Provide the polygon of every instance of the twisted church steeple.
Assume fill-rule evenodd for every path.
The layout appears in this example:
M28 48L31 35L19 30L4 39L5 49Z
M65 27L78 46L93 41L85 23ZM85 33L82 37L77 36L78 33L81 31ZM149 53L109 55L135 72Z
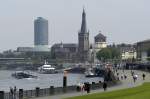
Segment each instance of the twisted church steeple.
M86 20L86 16L85 9L83 7L82 20L81 27L81 31L79 32L83 33L87 33Z
M78 53L79 61L83 62L88 61L89 57L88 59L89 54L88 56L89 50L89 32L87 31L86 22L86 14L84 9L83 8L82 18L81 29L79 33L78 34Z

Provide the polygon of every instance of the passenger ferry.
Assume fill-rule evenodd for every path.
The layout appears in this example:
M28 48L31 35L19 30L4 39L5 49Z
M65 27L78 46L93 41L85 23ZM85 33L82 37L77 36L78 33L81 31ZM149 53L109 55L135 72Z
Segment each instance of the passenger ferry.
M46 74L51 74L56 73L56 71L55 66L54 68L51 64L50 66L45 60L45 64L38 68L39 73Z

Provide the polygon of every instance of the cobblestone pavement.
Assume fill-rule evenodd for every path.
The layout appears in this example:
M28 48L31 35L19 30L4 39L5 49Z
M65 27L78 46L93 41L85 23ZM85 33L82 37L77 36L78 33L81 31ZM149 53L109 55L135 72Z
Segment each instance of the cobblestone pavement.
M131 70L125 70L124 72L121 70L118 71L119 75L119 78L121 78L121 76L125 74L127 77L127 79L125 79L121 80L122 84L111 87L107 89L107 91L111 91L121 89L135 87L140 85L144 83L145 82L150 82L150 73L141 71L134 70L134 72L137 76L138 75L137 81L135 82L133 81L133 77L131 75ZM35 98L31 98L34 99L64 99L62 98L77 96L84 95L88 94L85 92L77 92L73 93L69 93L68 94L66 93L67 94L56 95L43 97ZM103 92L104 92L103 89L100 89L96 90L91 90L91 93L90 94L94 93ZM143 80L142 75L144 73L146 75L145 80Z

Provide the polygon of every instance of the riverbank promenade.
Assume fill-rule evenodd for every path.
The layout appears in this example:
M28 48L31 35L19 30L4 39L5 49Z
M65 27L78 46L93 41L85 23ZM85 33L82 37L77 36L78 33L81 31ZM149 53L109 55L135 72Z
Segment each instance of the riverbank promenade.
M141 85L145 82L150 82L150 73L142 71L137 70L133 70L134 74L139 76L137 78L137 79L134 83L133 77L131 73L131 70L124 70L124 72L121 70L118 71L119 75L118 77L120 78L121 84L111 87L108 87L107 91L111 91L121 89L130 88L135 87ZM33 98L29 98L32 99L62 99L70 97L85 95L88 93L85 92L73 92L75 93L71 93L61 94L43 97ZM105 92L104 91L101 87L101 89L95 90L91 90L91 92L89 94L101 92ZM125 79L123 78L122 80L121 77L122 76L125 75L128 77ZM145 80L143 80L143 76L142 78L143 73L146 75ZM118 73L114 74L117 75L117 74Z

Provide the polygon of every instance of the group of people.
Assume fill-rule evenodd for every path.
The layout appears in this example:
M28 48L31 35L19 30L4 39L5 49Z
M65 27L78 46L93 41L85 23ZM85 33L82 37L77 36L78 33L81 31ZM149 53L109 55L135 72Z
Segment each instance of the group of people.
M15 85L14 88L10 87L10 99L17 99L17 89Z
M77 91L83 91L81 92L86 91L88 93L90 93L91 87L89 83L85 83L83 84L79 84L77 87ZM102 86L105 92L107 89L107 83L108 82L104 81Z
M117 80L120 80L121 77L121 80L125 79L126 80L127 79L127 75L123 74L122 73L119 79L119 74L116 70L117 78ZM123 72L124 74L124 71Z
M132 71L131 70L131 74L133 78L133 80L135 83L138 78L138 75L136 74ZM142 76L143 80L145 80L146 75L143 73Z
M121 80L126 79L127 79L127 75L124 74L124 73L124 69L123 69L122 73L123 72L122 74L121 72L121 76L119 77L119 74L118 70L116 70L118 69L114 70L114 74L116 71L117 79L120 80L120 79L118 79L121 78L122 79ZM135 83L138 78L138 75L136 74L135 73L132 69L131 71L131 75L133 79L133 80ZM146 75L143 73L142 76L143 80L145 80Z
M124 76L122 73L121 78L121 80L126 79L127 79L127 77L124 73Z
M132 69L131 71L131 75L133 79L133 80L135 83L138 78L138 75L136 74L135 73ZM127 75L123 74L120 76L122 81L124 78L126 80L127 79ZM143 73L142 76L143 80L145 80L146 75ZM116 72L118 79L119 81L120 79L119 78L119 74L116 70ZM124 74L124 71L123 72Z
M83 84L79 84L77 87L77 91L83 91L81 92L86 91L88 92L86 93L90 93L90 84L89 83L85 83Z

